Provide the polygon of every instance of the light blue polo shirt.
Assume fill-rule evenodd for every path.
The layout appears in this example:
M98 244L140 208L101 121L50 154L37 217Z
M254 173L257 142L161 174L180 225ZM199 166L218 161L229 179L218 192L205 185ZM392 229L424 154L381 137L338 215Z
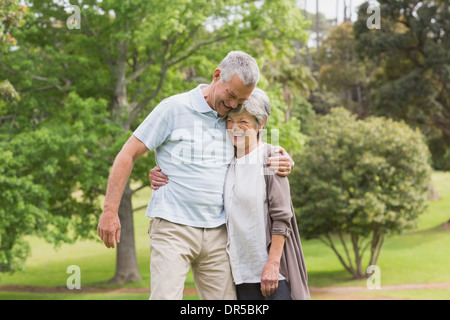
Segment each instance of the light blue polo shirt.
M134 132L134 136L144 143L149 150L155 150L156 162L164 174L168 176L169 183L153 192L145 216L162 218L172 222L197 227L212 228L223 225L226 221L223 203L223 192L226 173L228 166L234 157L234 148L226 133L226 117L221 117L208 105L203 96L201 89L205 85L201 85L191 91L173 96L164 100L154 109Z

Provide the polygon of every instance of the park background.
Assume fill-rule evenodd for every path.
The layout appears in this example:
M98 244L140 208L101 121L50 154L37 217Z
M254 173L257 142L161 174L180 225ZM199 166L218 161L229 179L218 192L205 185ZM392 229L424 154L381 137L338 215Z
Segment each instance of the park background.
M147 299L150 291L149 252L145 208L151 196L147 174L155 163L151 152L137 161L123 197L119 213L122 224L122 240L117 249L107 250L95 234L108 176L114 157L135 128L162 99L211 81L211 74L229 50L243 50L256 58L261 70L260 86L272 100L272 114L267 127L267 141L278 141L297 162L289 179L307 266L312 299L450 299L450 76L450 14L447 0L381 0L377 1L337 0L208 1L196 0L155 1L143 0L24 1L0 0L0 299ZM367 266L378 265L381 289L368 289L377 281L367 281ZM186 280L185 299L198 299L191 274ZM80 289L68 289L76 283L71 265L78 267Z

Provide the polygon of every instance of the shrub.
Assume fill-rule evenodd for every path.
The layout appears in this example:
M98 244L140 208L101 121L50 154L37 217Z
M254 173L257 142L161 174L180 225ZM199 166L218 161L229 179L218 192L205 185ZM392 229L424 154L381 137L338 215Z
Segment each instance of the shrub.
M300 233L305 239L318 238L333 250L344 267L355 278L363 278L362 259L365 252L370 249L369 265L376 264L386 235L401 233L414 227L418 216L425 211L427 204L427 192L430 180L431 169L428 163L429 152L422 135L418 130L413 130L404 123L376 117L359 120L344 108L335 108L330 114L317 118L312 134L308 139L304 151L296 160L291 180L293 201L297 213Z

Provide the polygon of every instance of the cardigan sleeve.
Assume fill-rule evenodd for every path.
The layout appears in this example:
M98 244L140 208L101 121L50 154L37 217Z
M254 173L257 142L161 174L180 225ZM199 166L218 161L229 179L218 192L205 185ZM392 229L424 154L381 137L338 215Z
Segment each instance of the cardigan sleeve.
M266 175L266 185L268 205L268 214L272 221L272 228L270 231L271 234L282 235L288 237L292 231L292 227L290 222L293 215L291 204L290 187L288 179L286 177L282 177L275 174Z

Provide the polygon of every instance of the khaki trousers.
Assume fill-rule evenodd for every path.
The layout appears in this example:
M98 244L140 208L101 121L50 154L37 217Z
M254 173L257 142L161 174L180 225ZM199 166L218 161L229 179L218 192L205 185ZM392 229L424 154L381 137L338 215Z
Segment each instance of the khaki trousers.
M184 282L191 267L199 297L203 300L236 300L236 291L231 272L228 255L226 251L227 239L226 225L215 228L199 228L173 223L160 218L154 218L150 220L149 231L151 256L150 261L151 283L151 291L150 300L181 300L183 296Z

